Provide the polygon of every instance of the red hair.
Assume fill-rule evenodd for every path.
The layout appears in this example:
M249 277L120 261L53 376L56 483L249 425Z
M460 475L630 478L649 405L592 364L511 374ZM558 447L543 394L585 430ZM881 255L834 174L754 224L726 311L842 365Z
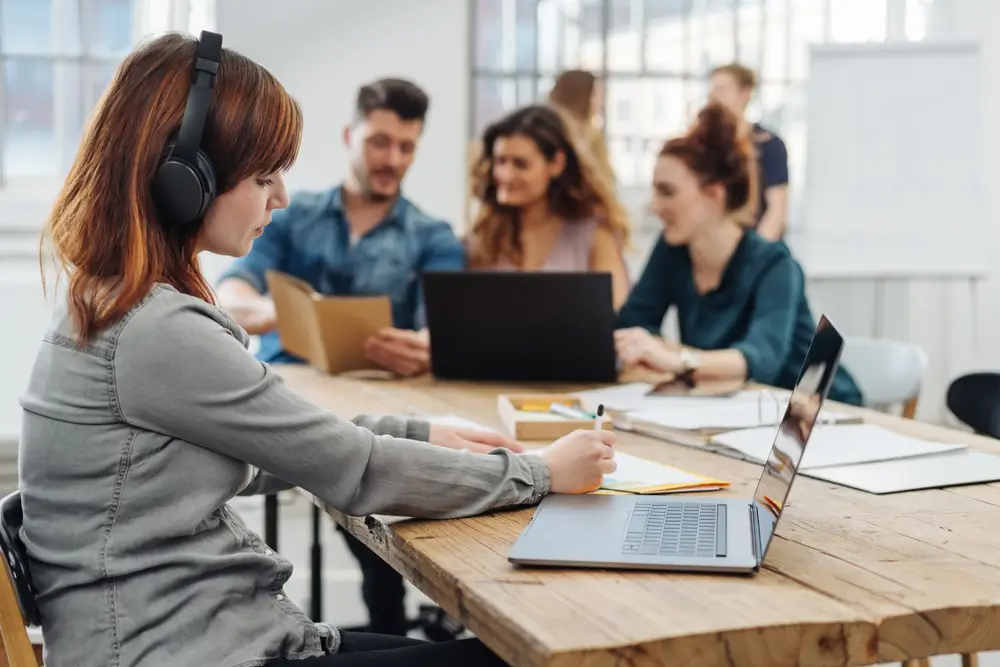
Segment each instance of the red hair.
M166 145L178 131L188 96L198 40L178 34L168 34L143 44L124 59L86 127L76 159L56 200L43 234L42 254L49 243L59 268L67 273L70 311L83 343L125 316L159 281L170 285L182 292L214 303L214 294L200 271L195 245L200 223L179 230L162 224L152 198L152 181ZM289 169L297 157L302 131L302 116L299 106L267 70L240 54L224 48L201 146L213 163L220 195L254 174L272 174Z
M672 156L680 160L697 176L703 185L720 184L724 186L726 211L737 212L750 204L756 207L754 181L754 149L749 135L740 131L738 119L734 114L720 104L712 103L702 109L688 133L667 142L661 151L660 156Z

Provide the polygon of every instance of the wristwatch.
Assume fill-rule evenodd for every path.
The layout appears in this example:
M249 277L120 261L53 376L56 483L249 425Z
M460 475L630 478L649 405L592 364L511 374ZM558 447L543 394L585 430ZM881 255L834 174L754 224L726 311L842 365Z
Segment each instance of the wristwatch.
M698 369L700 360L697 354L689 349L682 347L679 354L684 373L690 374Z

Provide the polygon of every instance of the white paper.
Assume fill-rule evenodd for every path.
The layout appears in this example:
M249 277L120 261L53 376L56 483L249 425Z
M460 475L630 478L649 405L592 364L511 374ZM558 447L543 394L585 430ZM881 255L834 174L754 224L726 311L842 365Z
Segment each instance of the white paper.
M464 418L454 414L445 414L441 415L435 415L420 417L434 424L445 426L450 426L456 428L462 428L480 430L484 431L497 432L497 430Z
M783 411L788 399L787 394L763 390L745 390L728 397L684 396L646 396L653 386L646 383L631 383L578 392L574 393L587 409L593 411L598 404L603 404L607 409L630 414L678 410L683 411L697 408L716 409L735 404L748 402L755 406L760 399L773 411L777 408Z
M965 449L964 445L933 442L914 438L896 433L873 424L819 424L813 429L799 470L805 470L931 455ZM763 465L775 440L776 428L770 426L722 433L713 437L712 442L734 449L750 460Z
M705 482L705 477L655 462L636 457L620 452L616 452L615 457L617 468L615 472L604 476L602 488L624 490L628 488L647 487L677 484L688 484L692 485Z
M817 469L804 473L808 476L875 494L893 493L916 490L945 488L951 486L986 483L1000 481L1000 456L979 451L965 450L912 458Z

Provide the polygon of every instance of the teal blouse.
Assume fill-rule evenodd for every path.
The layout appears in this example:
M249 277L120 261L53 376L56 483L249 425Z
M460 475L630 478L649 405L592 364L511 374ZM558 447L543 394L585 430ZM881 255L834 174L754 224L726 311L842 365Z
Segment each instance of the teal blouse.
M677 307L682 344L704 350L737 349L746 358L749 379L790 390L796 382L816 327L805 293L803 272L784 243L768 241L751 230L745 233L724 271L721 281L717 288L703 295L696 290L690 256L686 246L670 246L661 236L652 251L642 275L619 313L617 327L642 327L657 335L670 305ZM829 393L829 399L855 405L862 405L862 394L847 369L840 366Z

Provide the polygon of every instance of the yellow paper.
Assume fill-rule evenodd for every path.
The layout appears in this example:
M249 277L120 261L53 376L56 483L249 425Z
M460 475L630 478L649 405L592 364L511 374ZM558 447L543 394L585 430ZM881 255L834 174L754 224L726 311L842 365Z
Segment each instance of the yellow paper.
M683 491L714 490L729 486L729 482L707 477L623 453L618 452L614 455L617 466L615 473L605 476L601 488L605 490L644 494L666 493Z

